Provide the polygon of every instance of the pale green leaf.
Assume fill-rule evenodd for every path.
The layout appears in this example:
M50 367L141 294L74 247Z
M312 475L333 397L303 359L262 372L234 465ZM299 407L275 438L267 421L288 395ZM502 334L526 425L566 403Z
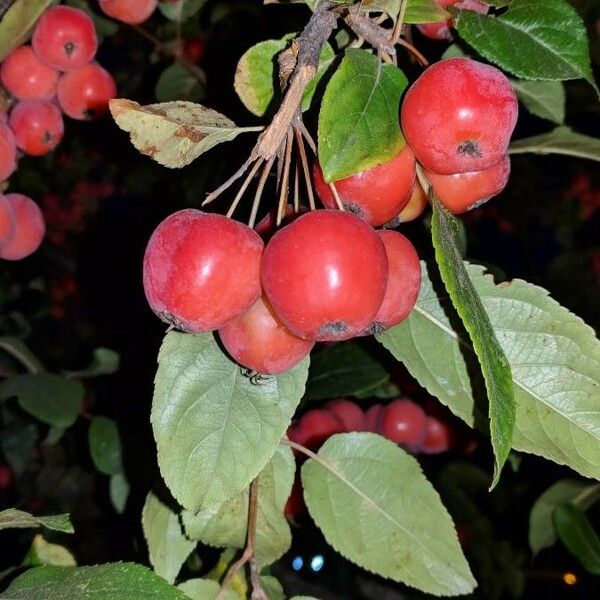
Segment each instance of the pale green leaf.
M565 118L565 93L563 85L560 81L540 81L510 80L516 92L518 98L531 113L537 116L551 121L558 124L563 123Z
M555 129L548 133L543 134L515 141L510 145L509 154L533 153L543 155L552 154L559 154L597 161L600 161L600 139L594 138L575 132L568 127L563 126Z
M74 533L73 527L70 521L69 514L64 514L38 517L17 509L7 509L0 512L0 530L14 528L33 528L44 527L48 529L65 533Z
M261 583L266 594L269 600L286 600L287 597L280 582L276 578L272 576L261 576Z
M90 363L86 368L79 371L70 371L65 374L70 377L86 378L112 374L118 371L120 364L120 357L118 353L108 348L96 348L93 353L93 357Z
M126 477L123 473L117 473L111 476L109 482L109 496L114 509L119 515L124 513L130 491L130 485Z
M41 534L36 534L33 539L31 546L23 562L24 565L29 566L50 565L68 567L76 566L76 561L74 555L64 546L47 542Z
M330 545L351 561L372 572L435 595L459 595L471 592L476 584L461 550L452 521L436 492L424 475L416 459L399 447L378 435L370 433L350 433L331 436L321 448L317 458L310 458L301 469L304 495L309 511Z
M365 50L349 49L337 70L330 80L325 91L319 115L318 134L318 157L326 182L336 181L357 172L389 161L401 151L405 144L398 120L400 99L408 83L404 73L393 65L382 65L375 55Z
M187 558L196 546L196 542L186 538L178 514L157 498L151 491L147 496L142 512L142 529L148 546L149 558L155 572L170 583L174 582Z
M467 265L467 270L488 314L497 338L511 365L515 393L516 415L513 443L514 449L543 456L560 464L565 464L584 475L600 480L600 345L591 328L548 296L548 291L520 280L496 284L482 266ZM479 382L471 377L474 357L466 334L458 328L446 295L437 284L433 288L432 277L437 281L435 266L429 269L424 266L422 286L416 307L406 321L377 337L428 391L449 407L456 415L471 425L482 415L473 400L475 394L480 402Z
M561 504L569 502L585 510L600 498L600 484L593 484L579 480L565 479L556 482L540 495L532 507L529 518L529 531L528 535L529 543L534 556L543 549L552 546L556 540L552 517L555 508Z
M220 349L212 334L193 335L171 332L165 338L160 353L151 418L157 445L159 466L164 479L173 495L183 507L193 512L218 506L244 489L264 467L273 455L304 392L309 360L305 360L289 372L254 383Z
M290 494L294 479L295 460L289 447L279 446L273 457L259 475L256 551L258 563L261 567L269 565L283 555L292 542L289 526L283 514L285 504ZM183 512L183 522L188 537L215 546L243 548L246 541L248 510L248 491L246 490L218 507L201 511L195 515L188 512Z
M122 454L121 441L117 424L113 420L103 416L97 416L92 419L88 432L88 442L91 456L97 470L106 475L114 475L122 471Z
M185 600L187 596L143 566L131 563L111 563L102 565L85 567L67 567L45 566L33 568L16 578L2 594L2 600L31 600L35 599L54 600L143 600Z
M178 0L174 2L158 2L160 12L167 18L173 21L182 22L191 17L195 14L206 4L207 0Z
M198 579L189 580L178 585L178 589L184 592L187 598L191 598L193 600L215 600L220 590L220 586L218 582L205 579ZM231 590L227 590L221 600L241 600L241 598L238 594Z
M220 143L233 140L239 133L261 130L254 127L239 128L231 120L214 110L190 102L178 101L142 106L135 102L124 99L115 99L108 102L113 117L120 128L129 133L132 143L141 153L151 157L158 163L170 168L180 168L189 164L199 156Z

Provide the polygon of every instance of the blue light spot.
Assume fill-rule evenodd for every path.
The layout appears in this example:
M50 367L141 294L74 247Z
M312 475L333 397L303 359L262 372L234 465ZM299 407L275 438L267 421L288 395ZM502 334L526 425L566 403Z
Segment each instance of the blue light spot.
M323 568L324 564L324 557L321 555L315 555L312 559L310 565L311 569L315 572L318 572Z
M293 559L292 564L292 566L293 570L298 571L302 569L304 562L301 556L297 556Z

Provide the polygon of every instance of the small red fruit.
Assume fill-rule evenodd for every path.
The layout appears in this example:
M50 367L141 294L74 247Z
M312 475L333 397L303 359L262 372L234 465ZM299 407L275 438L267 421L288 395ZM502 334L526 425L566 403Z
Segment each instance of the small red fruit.
M96 63L91 63L78 69L72 70L62 75L58 83L57 94L58 101L64 113L73 119L86 120L100 116L108 109L108 101L116 96L116 86L112 75L106 70Z
M288 430L288 435L289 439L309 449L317 449L332 435L345 432L344 426L337 416L327 410L319 409L311 409L302 415L298 422Z
M384 436L395 443L405 446L412 451L419 449L421 444L425 438L426 430L427 415L421 407L410 399L400 398L393 401L384 408L381 423L381 431Z
M265 298L261 297L245 312L230 321L218 331L220 339L228 352L238 363L261 374L278 374L289 370L297 364L311 352L314 343L295 336L288 331L279 320Z
M451 447L453 443L454 437L452 429L447 423L434 416L428 416L426 421L425 430L425 435L420 445L421 452L428 454L436 454L448 451Z
M13 479L12 472L8 466L4 465L0 465L0 491L7 490L12 484Z
M128 24L139 24L147 20L157 7L158 0L99 0L99 5L102 11L108 16Z
M0 194L0 249L13 238L15 230L16 221L13 208L11 203L6 196Z
M30 198L21 194L13 193L6 195L6 199L10 202L14 213L15 225L14 235L8 240L0 246L0 258L13 261L22 259L30 255L38 249L43 239L45 232L45 223L43 215L37 204Z
M365 415L362 409L354 402L344 399L339 399L335 400L331 400L324 405L324 409L333 413L341 421L347 432L358 431L363 431L365 426Z
M143 274L146 296L153 311L165 321L185 331L194 332L210 331L219 328L248 309L260 297L260 280L259 271L263 242L253 230L240 223L221 215L205 213L194 209L187 209L176 212L163 221L152 234L145 253Z
M453 19L447 19L446 21L442 21L423 24L417 26L420 31L427 37L432 39L449 41L454 38L450 29L453 24ZM488 13L489 6L477 0L436 0L437 4L443 7L453 6L465 10L469 10L483 14Z
M290 495L284 507L284 515L292 524L297 525L299 519L306 511L306 506L304 502L302 485L300 477L296 474Z
M382 404L378 403L371 406L365 413L365 421L364 430L375 433L381 433L381 422L384 409Z
M83 11L75 8L60 5L46 10L38 21L32 37L32 46L40 61L54 69L64 71L80 67L90 62L96 54L98 43L96 32L92 19Z
M192 37L185 40L183 48L183 52L185 57L191 62L195 64L199 63L203 58L205 54L206 46L204 40L198 37Z
M13 130L17 146L25 153L34 156L41 156L53 150L60 142L64 134L64 124L61 112L53 103L45 100L19 101L11 111L9 119L9 126Z
M0 182L1 182L9 178L16 169L17 164L16 160L17 152L17 147L13 131L4 120L0 120Z
M416 303L421 284L421 268L418 255L412 243L404 236L398 232L391 230L381 230L377 232L385 246L388 262L388 280L384 299L373 321L366 331L367 334L376 334L398 324L408 317Z
M356 335L371 323L382 302L387 282L387 260L383 244L373 229L355 215L334 210L319 210L303 215L276 233L267 245L262 259L261 274L264 292L279 318L292 333L306 339L318 341L331 341L347 339Z
M438 62L427 68L407 92L401 110L401 119L403 132L417 159L428 170L444 174L452 174L480 170L490 167L500 161L507 152L509 141L517 119L518 107L516 96L511 84L504 74L494 67L466 58L453 58Z
M408 203L400 213L396 217L398 223L401 223L413 221L421 215L425 209L428 203L427 197L420 183L416 180L414 188Z
M3 85L12 95L21 100L42 99L50 99L55 95L59 74L57 70L50 67L40 61L36 54L30 46L19 46L6 57L0 68L0 77Z
M356 214L372 226L382 225L390 221L405 207L409 200L414 186L416 173L415 166L415 158L411 149L407 146L389 162L385 163L334 182L336 190L345 209L350 212ZM319 163L315 163L313 167L313 178L316 191L326 208L335 209L337 205L331 189L325 182Z
M443 175L429 171L425 171L426 176L439 199L452 213L459 214L479 206L498 194L506 187L510 173L510 158L506 156L497 163L488 168L479 171L460 173L452 175Z

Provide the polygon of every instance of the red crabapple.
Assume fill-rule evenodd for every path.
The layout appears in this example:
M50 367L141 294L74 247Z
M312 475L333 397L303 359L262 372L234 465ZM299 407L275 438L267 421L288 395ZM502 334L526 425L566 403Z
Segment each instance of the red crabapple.
M454 437L452 429L450 425L434 416L427 416L425 428L425 436L421 443L420 448L421 452L428 454L436 454L448 451L451 447L453 443Z
M271 210L255 225L254 230L260 235L263 240L267 241L275 233L277 220L278 208L276 208ZM284 226L291 222L298 216L305 213L306 211L303 207L299 207L299 211L296 213L294 206L291 204L287 204L286 209L286 213L281 222Z
M12 130L4 120L0 120L0 182L1 182L9 178L16 169L17 164L16 160L17 152L17 148L14 134Z
M13 237L0 247L0 258L13 261L22 259L28 256L37 250L41 244L45 233L45 223L43 215L37 204L30 198L21 194L12 193L5 195L12 207L14 213L15 223L15 229Z
M0 465L0 491L6 490L12 485L13 479L12 472L8 466L4 465Z
M323 408L336 415L345 427L345 431L349 432L356 431L363 431L365 424L365 415L362 409L354 402L344 399L336 399L326 403Z
M374 230L358 217L352 214L333 210L318 210L302 215L274 235L265 248L261 268L263 290L279 318L291 332L303 338L318 341L331 341L348 339L358 334L371 323L383 299L387 282L387 260L384 246Z
M482 204L502 191L508 182L510 171L510 161L508 154L493 166L479 171L460 173L452 175L443 175L425 170L425 174L441 203L452 212L456 214L465 212Z
M420 290L421 282L421 268L418 255L412 243L404 236L398 232L391 230L381 230L377 232L385 246L388 262L388 280L385 295L382 303L370 326L366 330L367 335L379 333L397 324L406 319L414 307Z
M356 214L372 226L377 226L387 223L397 215L408 202L414 186L416 173L415 166L415 158L411 149L407 145L398 155L388 162L360 172L334 182L336 190L345 209L350 212ZM326 208L335 209L337 205L333 193L325 181L319 164L315 163L313 167L313 178L316 191Z
M157 7L158 0L99 0L99 5L102 11L108 16L125 23L134 25L139 24L147 20Z
M9 119L9 126L13 130L17 146L28 155L41 156L53 150L61 142L64 132L64 125L61 111L51 102L44 100L19 101L11 111Z
M161 222L152 235L145 252L143 274L145 294L152 310L166 322L188 332L203 332L217 329L249 308L260 297L260 259L264 243L253 230L240 223L221 215L205 213L195 209L187 209L176 212Z
M295 336L286 329L277 317L272 308L262 296L247 310L239 316L231 320L218 330L219 336L228 353L241 365L262 374L278 374L289 370L297 364L311 352L314 343Z
M396 217L398 223L401 223L413 221L421 215L425 209L428 203L427 197L420 183L416 180L414 188L408 203Z
M0 248L11 241L14 236L16 225L15 217L11 202L4 195L0 194Z
M297 524L298 519L306 512L306 506L304 502L302 485L300 476L296 475L289 498L286 502L284 509L284 516L293 524Z
M59 74L57 70L41 62L31 46L18 46L4 60L0 68L0 77L3 85L11 94L20 100L43 99L49 100L55 95Z
M300 417L297 423L288 430L288 435L289 439L301 445L310 449L317 449L333 434L346 432L344 426L337 416L327 410L319 409L310 409Z
M86 120L100 116L108 109L108 101L116 96L116 86L112 75L106 70L96 63L91 63L62 75L59 81L57 91L57 99L64 113L73 119Z
M452 174L480 170L490 167L500 161L507 152L509 141L517 119L518 107L516 96L511 84L504 74L494 67L466 58L451 58L435 63L424 71L407 92L401 110L401 119L403 132L417 159L428 170L444 174Z
M381 420L381 434L395 443L405 446L410 450L414 451L420 448L426 434L426 428L427 416L423 409L417 404L411 400L406 398L398 398L386 406L383 412Z
M375 433L381 433L381 424L382 416L384 409L382 404L378 403L373 405L369 407L365 413L365 421L364 430Z
M55 69L64 71L83 66L93 60L97 50L98 42L93 20L83 11L72 7L60 5L46 10L39 20L33 33L32 46L39 59L45 64Z
M453 36L450 30L453 23L453 19L448 19L445 21L441 21L429 23L421 24L417 26L421 33L430 39L441 40L452 40ZM486 14L489 10L489 6L477 0L436 0L437 4L445 8L446 7L455 5L458 8Z
M206 48L205 41L198 37L192 37L185 40L183 47L183 53L186 58L190 61L195 64L200 62L204 56Z

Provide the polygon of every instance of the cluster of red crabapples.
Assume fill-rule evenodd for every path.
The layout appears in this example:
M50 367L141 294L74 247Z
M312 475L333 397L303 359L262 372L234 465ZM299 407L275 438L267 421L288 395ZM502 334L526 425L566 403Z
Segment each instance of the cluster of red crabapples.
M399 154L386 163L333 182L342 204L346 210L357 214L373 226L399 223L413 219L420 214L426 203L424 193L416 178L417 162L421 165L423 174L442 204L454 213L461 213L480 205L501 192L507 184L510 172L510 162L507 152L518 114L518 104L514 90L505 75L494 67L466 58L454 58L440 61L426 69L405 94L401 110L401 128L407 143ZM316 191L324 205L329 208L337 206L334 194L324 180L320 166L316 164L313 172Z

